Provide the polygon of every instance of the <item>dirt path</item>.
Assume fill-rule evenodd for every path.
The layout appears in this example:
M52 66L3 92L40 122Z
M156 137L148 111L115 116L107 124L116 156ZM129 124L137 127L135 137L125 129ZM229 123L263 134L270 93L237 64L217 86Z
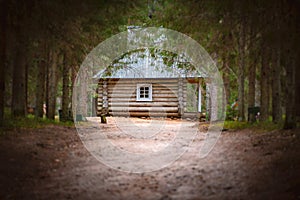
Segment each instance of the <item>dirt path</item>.
M0 137L0 199L300 199L300 147L299 130L289 131L277 131L266 133L256 133L250 130L234 132L229 131L223 132L214 149L205 159L200 159L196 156L197 150L192 148L178 160L168 167L158 171L140 174L126 173L109 168L99 162L85 149L78 136L75 128L56 126L49 126L39 129L19 129L7 131L6 135ZM195 142L201 142L201 138Z

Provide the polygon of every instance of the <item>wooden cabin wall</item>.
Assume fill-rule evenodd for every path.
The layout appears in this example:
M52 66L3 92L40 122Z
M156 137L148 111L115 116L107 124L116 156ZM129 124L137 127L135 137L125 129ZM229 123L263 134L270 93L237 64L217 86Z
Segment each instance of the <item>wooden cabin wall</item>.
M180 117L178 97L179 88L178 85L179 79L109 79L107 82L107 90L104 86L105 81L101 80L99 81L98 98L98 115L105 114L116 116L123 116L142 117L146 116L155 117ZM148 102L142 101L136 101L136 92L137 84L148 84L152 84L152 101ZM182 90L183 101L183 105L186 105L185 101L186 97L186 82L187 82L184 78L182 82L183 84ZM105 105L106 98L108 99L107 104L109 105ZM104 95L106 91L107 91L107 95Z

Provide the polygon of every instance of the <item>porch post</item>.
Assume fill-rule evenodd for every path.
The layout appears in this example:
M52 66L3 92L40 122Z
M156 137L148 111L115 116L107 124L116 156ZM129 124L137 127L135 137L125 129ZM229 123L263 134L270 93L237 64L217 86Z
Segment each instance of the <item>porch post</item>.
M202 111L202 100L201 102L202 95L201 90L202 92L201 87L201 85L202 79L199 79L198 84L198 113L201 113Z
M206 116L207 120L210 120L211 118L211 101L210 96L211 98L210 93L210 87L211 85L209 81L207 81L206 84Z
M108 115L108 110L109 112L108 107L108 84L107 80L103 80L103 98L102 96L103 100L102 109L102 114L106 115L107 113Z
M183 117L182 116L184 112L184 105L183 90L183 79L180 77L178 80L178 113L179 117Z

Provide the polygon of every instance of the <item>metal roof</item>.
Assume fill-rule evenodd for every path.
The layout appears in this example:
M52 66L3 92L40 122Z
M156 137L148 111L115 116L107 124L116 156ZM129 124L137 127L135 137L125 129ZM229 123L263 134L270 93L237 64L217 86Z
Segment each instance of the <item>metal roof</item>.
M122 62L122 61L98 72L94 77L98 79L103 78L176 78L199 77L207 77L205 73L200 70L196 70L194 66L187 67L191 69L188 69L183 67L179 67L178 63L174 62L170 67L163 63L163 59L159 57L153 57L149 56L145 58L136 57L135 59L131 59L130 62Z

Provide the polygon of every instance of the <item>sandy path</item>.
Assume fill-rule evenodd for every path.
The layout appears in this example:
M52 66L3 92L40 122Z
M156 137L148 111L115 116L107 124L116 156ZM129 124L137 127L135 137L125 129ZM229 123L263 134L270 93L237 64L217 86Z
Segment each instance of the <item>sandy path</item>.
M291 131L276 131L268 133L256 133L250 130L245 130L237 132L223 132L214 149L205 159L199 159L195 148L191 149L178 160L162 170L140 174L128 173L112 169L100 163L85 149L76 132L75 128L71 128L56 126L50 126L40 129L23 129L7 131L6 136L1 136L0 145L0 199L300 199L300 186L300 149L299 130ZM115 138L121 145L122 138L112 134L111 139ZM195 140L196 144L202 142L201 137Z

